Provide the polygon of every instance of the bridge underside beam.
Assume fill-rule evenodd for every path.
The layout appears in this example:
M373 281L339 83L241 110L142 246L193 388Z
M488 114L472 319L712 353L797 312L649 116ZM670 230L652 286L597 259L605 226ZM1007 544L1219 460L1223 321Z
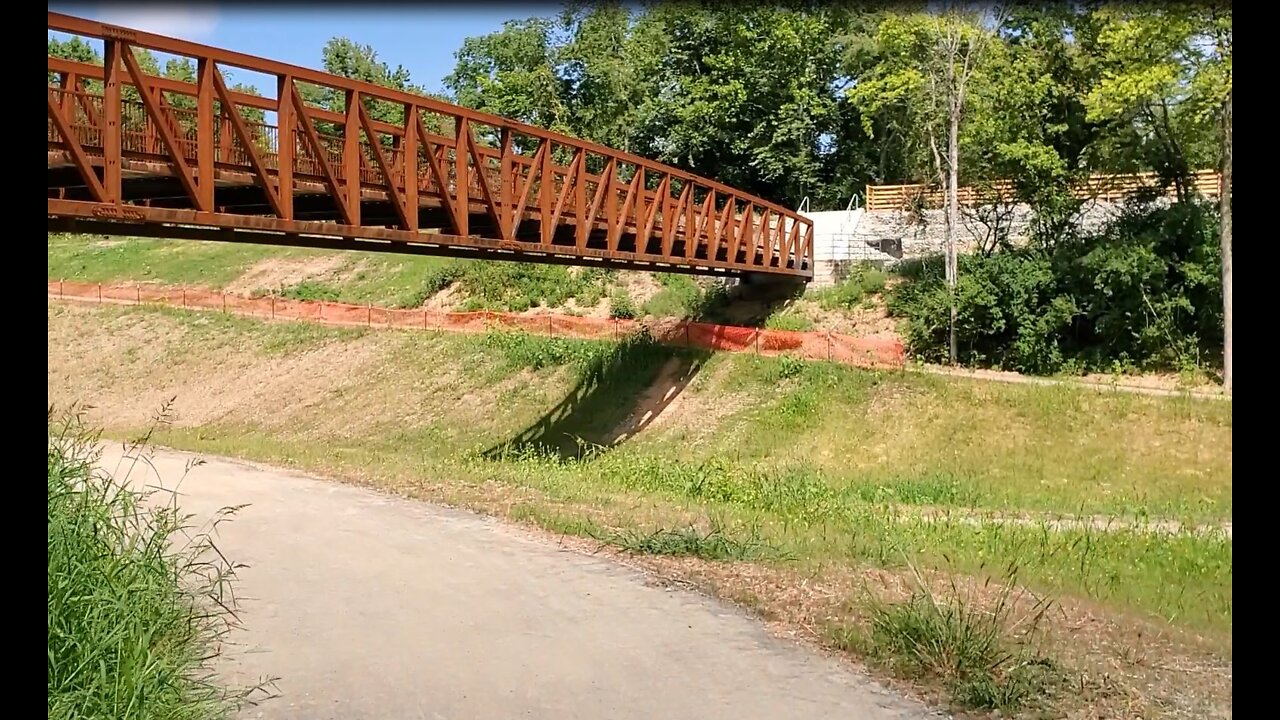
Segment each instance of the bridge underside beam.
M276 226L272 219L246 216L242 227L228 228L217 218L211 223L194 212L142 207L128 207L125 215L110 219L115 208L85 202L49 200L59 205L58 214L48 217L48 231L130 237L168 238L390 253L525 262L726 277L740 277L746 273L734 264L725 262L710 262L695 266L672 264L659 257L559 246L547 246L535 243L504 241L427 232L405 239L402 231L362 226L345 226L327 222L294 222L289 229Z
M331 250L355 251L482 260L495 260L622 270L631 270L728 277L736 277L742 274L735 271L711 271L681 266L636 263L604 258L567 257L533 252L522 252L458 246L394 243L390 242L284 233L273 233L179 226L149 225L66 218L49 218L48 231L98 235L238 243Z

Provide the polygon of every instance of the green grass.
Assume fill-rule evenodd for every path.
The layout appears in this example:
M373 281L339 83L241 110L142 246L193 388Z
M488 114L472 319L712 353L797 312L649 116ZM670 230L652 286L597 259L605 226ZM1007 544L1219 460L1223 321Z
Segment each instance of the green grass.
M333 268L328 277L310 279L284 287L265 286L251 289L260 293L275 292L297 299L318 299L399 307L415 307L447 285L471 263L439 258L389 255L381 253L338 252L231 243L135 238L108 238L100 236L49 233L48 244L48 278L94 282L146 281L170 285L197 285L221 289L243 276L261 261L303 264L321 262Z
M50 305L50 368L73 359L60 349L64 338L80 338L108 348L89 368L49 388L51 400L69 392L106 404L101 376L121 398L150 387L167 368L118 360L134 349L162 345L162 359L203 384L173 388L178 395L202 391L217 369L234 357L239 378L268 372L281 353L295 363L330 348L369 343L376 364L349 373L318 354L308 402L296 402L294 386L271 385L209 424L166 428L161 440L177 447L281 463L459 502L483 505L495 486L516 492L525 516L554 528L626 534L637 541L664 529L712 525L732 542L765 544L805 568L918 565L981 575L989 566L1015 562L1027 587L1229 637L1232 613L1232 543L1218 533L1064 530L942 516L930 520L906 512L916 505L943 511L1037 511L1214 521L1231 518L1231 403L1107 393L1064 387L1012 385L893 372L873 372L788 358L693 354L636 340L618 345L500 333L467 337L421 332L368 332L357 337L319 326L305 343L280 350L281 327L240 318L219 327L206 315L139 308L66 308ZM653 413L652 403L672 393L650 391L660 373L677 378L678 401L659 422L615 445L617 429ZM659 535L650 547L678 547L683 539ZM199 337L180 331L203 322ZM111 430L125 434L137 429L125 423Z
M849 273L845 280L836 286L808 292L808 296L819 303L825 309L830 310L855 308L872 296L883 292L889 277L888 273L869 264L857 264Z
M237 278L255 263L268 258L294 256L297 251L273 247L230 243L132 238L106 238L99 236L74 235L50 233L48 245L48 278L103 283L128 280L221 287Z
M658 280L662 287L656 294L645 302L641 310L642 315L661 317L688 317L695 312L703 298L703 292L697 283L690 276L674 274L657 275Z
M312 280L306 280L291 286L284 288L280 295L286 298L304 301L338 301L342 296L342 291L325 283Z
M257 264L269 260L299 265L318 264L329 269L322 275L286 285L249 288L261 295L272 291L293 299L367 303L398 308L419 307L427 300L455 283L465 296L463 310L521 311L538 306L560 307L572 298L579 307L593 307L610 294L614 274L610 271L547 265L489 262L344 251L340 252L225 243L94 236L50 233L48 251L49 278L94 282L146 281L172 285L190 284L222 289L243 276Z
M55 415L51 410L48 432L48 718L84 718L200 720L227 717L248 693L221 687L212 680L211 665L221 637L231 626L230 566L214 550L207 529L187 533L186 520L171 497L157 503L94 468L93 436L87 433L75 415Z
M827 630L836 646L857 652L890 667L896 674L918 678L926 675L941 681L955 702L966 708L1009 711L1040 701L1063 678L1055 663L1043 653L1042 620L1053 604L1041 598L1019 604L1015 595L1016 573L1008 572L994 602L978 603L973 592L962 590L954 580L938 594L918 576L910 599L892 603L873 596L867 599L867 627L836 624Z
M593 307L605 297L612 273L600 269L584 268L570 268L566 266L496 262L471 263L457 281L459 287L468 297L463 309L477 310L522 311L536 306L557 307L574 298L578 307Z
M692 526L683 528L673 529L660 528L656 530L628 529L609 533L600 538L609 544L635 554L689 556L712 560L731 560L742 561L766 559L776 559L780 556L776 549L754 538L737 538L716 527L706 530Z
M815 325L810 318L794 310L785 310L768 316L764 325L765 329L791 331L808 331L814 329Z

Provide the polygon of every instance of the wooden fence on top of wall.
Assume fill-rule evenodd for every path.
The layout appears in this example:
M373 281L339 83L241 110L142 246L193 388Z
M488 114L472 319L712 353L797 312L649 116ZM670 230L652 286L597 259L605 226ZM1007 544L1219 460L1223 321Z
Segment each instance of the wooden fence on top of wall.
M926 207L942 207L944 194L941 188L922 184L901 184L897 185L866 185L865 207L868 211L905 209L922 200ZM1074 189L1074 194L1080 198L1107 201L1121 200L1147 188L1159 187L1159 176L1155 173L1137 173L1133 174L1095 175ZM998 201L1013 195L1013 183L1009 181L998 181L982 187L961 187L958 192L959 204L970 206L984 202ZM1207 197L1218 197L1220 190L1220 174L1214 170L1201 170L1192 173L1192 190ZM1170 188L1168 193L1173 194L1174 190Z

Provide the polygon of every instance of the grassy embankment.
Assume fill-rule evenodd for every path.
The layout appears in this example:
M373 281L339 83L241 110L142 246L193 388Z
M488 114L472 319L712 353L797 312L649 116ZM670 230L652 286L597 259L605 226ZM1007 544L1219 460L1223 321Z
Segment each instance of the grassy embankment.
M169 240L49 234L48 278L94 282L152 282L168 285L191 285L251 294L273 293L295 299L336 301L405 308L434 304L442 309L522 311L547 307L562 313L625 317L689 317L704 308L710 283L687 276L607 271L532 264L477 262L452 259ZM770 328L792 330L830 329L842 332L892 329L877 295L884 289L886 275L870 270L841 287L810 292L782 308L749 306L746 316L709 313L705 320L734 323L761 323Z
M540 306L580 313L598 309L606 312L616 306L660 316L682 314L698 297L698 285L687 276L657 284L643 300L633 297L615 272L572 269L566 267L466 261L453 259L184 241L50 234L48 250L49 278L99 282L141 281L173 285L195 285L255 294L273 292L289 298L364 303L393 307L419 307L438 294L456 285L456 296L445 300L448 307L464 310L484 309L521 311Z
M667 569L804 629L828 644L879 659L902 674L940 676L952 700L981 707L1014 707L1026 700L1041 662L999 663L1006 636L988 633L990 613L947 614L920 593L911 603L881 603L925 588L988 609L1001 606L1002 593L982 588L983 577L1015 578L1015 588L1058 598L1057 611L1041 617L1035 601L1006 602L1002 622L1029 612L1044 620L1055 666L1084 686L1046 703L1141 703L1192 716L1230 708L1231 540L1219 532L1086 525L1062 530L1038 521L1044 512L1102 516L1140 525L1147 518L1212 524L1231 520L1231 404L864 371L828 364L742 356L707 356L632 342L621 346L510 335L468 336L341 329L158 310L49 305L50 399L90 401L111 434L135 433L156 405L176 395L177 420L156 438L167 445L294 466L420 497L463 504L638 552L690 556ZM1103 683L1098 674L1140 648L1182 660L1138 673L1118 696L1114 670ZM984 515L1031 514L1027 526ZM921 649L949 647L939 658Z

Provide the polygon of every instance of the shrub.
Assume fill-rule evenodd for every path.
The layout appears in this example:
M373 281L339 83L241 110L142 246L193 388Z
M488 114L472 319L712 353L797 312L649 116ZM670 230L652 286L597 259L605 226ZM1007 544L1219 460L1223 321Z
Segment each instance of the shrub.
M825 309L851 309L868 298L884 291L889 274L869 263L858 263L850 271L847 277L836 286L812 292L812 297Z
M702 300L702 290L693 279L685 275L666 273L656 275L663 288L644 304L644 314L659 317L687 317L694 313Z
M959 361L968 364L999 367L1046 375L1067 370L1113 370L1119 365L1148 369L1187 369L1219 356L1222 341L1221 292L1216 216L1211 207L1199 203L1161 204L1134 204L1100 232L1038 241L1027 247L1003 249L988 255L961 255L956 296ZM900 270L905 281L890 294L889 311L906 319L905 338L912 353L926 361L943 361L948 355L950 292L945 283L942 257L906 264Z
M636 317L636 309L633 300L627 291L620 289L615 289L610 298L610 317L620 319L632 319Z
M766 320L764 325L765 329L791 331L806 331L814 329L814 323L810 318L798 312L788 310L770 315Z

